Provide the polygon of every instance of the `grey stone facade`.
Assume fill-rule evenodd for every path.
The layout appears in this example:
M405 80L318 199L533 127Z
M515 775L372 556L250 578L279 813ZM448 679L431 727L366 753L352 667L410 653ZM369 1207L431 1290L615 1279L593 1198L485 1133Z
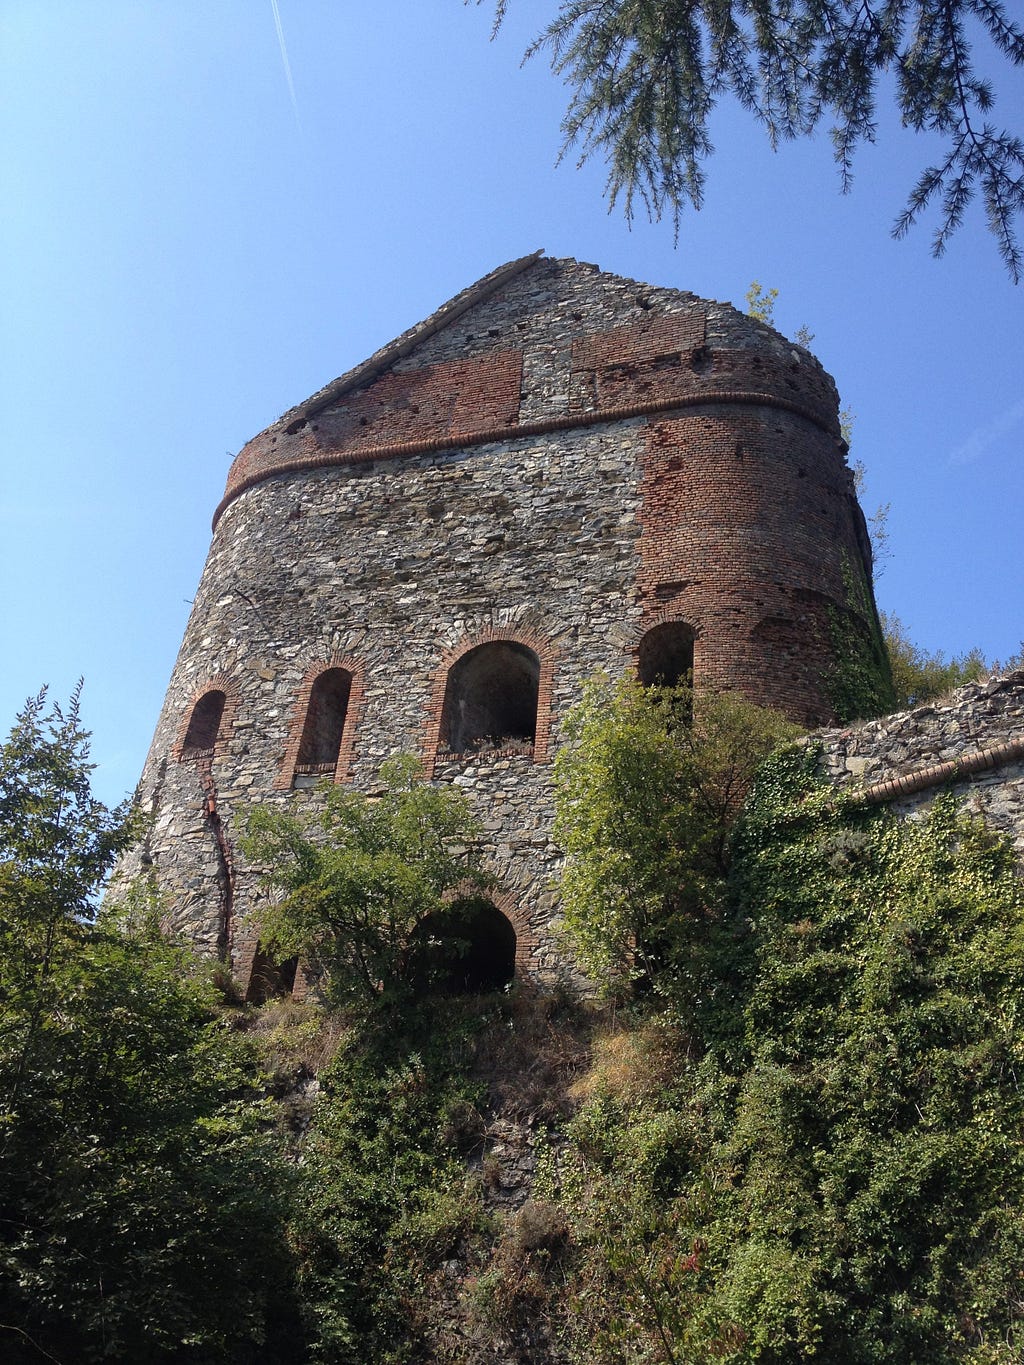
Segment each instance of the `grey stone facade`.
M743 688L754 658L749 693L804 717L818 715L826 608L841 603L843 571L852 559L870 576L870 554L839 437L835 386L810 354L728 306L598 273L595 267L531 257L497 272L255 438L237 458L138 793L152 824L143 846L121 865L122 878L146 871L161 889L169 928L208 952L229 956L243 982L251 969L262 891L237 842L254 802L316 803L316 792L291 778L312 679L336 666L353 680L336 779L372 791L382 762L398 750L420 754L433 778L463 786L484 825L486 864L499 881L495 901L517 930L517 970L549 980L564 970L549 928L557 913L549 758L557 747L560 722L595 669L618 675L636 666L638 641L652 626L680 620L693 635L695 683ZM447 669L468 649L494 640L518 642L540 660L540 698L534 744L452 754L440 742ZM214 689L225 701L215 738L198 748L187 739L197 704ZM686 571L684 537L702 534L701 567ZM693 500L667 484L687 458Z
M868 802L888 804L898 815L911 816L927 808L940 790L952 790L961 806L1010 838L1024 863L1024 673L1018 672L963 687L943 700L843 730L826 730L814 736L813 742L822 744L821 772L838 787L863 796Z

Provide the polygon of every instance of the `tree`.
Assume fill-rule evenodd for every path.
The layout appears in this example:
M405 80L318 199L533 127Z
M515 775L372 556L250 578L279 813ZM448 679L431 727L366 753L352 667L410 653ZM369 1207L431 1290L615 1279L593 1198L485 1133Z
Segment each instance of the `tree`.
M1024 141L990 121L994 99L992 83L977 72L971 48L984 38L1014 67L1024 62L1024 30L1008 18L1003 0L792 0L774 5L747 0L701 0L691 5L668 0L560 0L558 13L529 48L528 56L547 50L554 71L566 80L572 95L563 123L563 154L578 147L580 164L598 154L608 162L607 194L611 206L623 198L628 219L639 201L656 220L669 211L677 228L685 204L701 207L705 178L703 163L712 150L708 119L721 96L730 94L765 127L771 145L811 133L825 120L832 120L831 138L844 192L851 186L853 157L858 144L875 140L879 96L892 88L903 126L940 137L945 142L940 157L921 174L892 230L900 237L929 209L937 208L941 219L933 237L933 254L941 255L975 193L979 193L1009 276L1018 283L1024 266L1014 224L1024 205ZM496 26L500 24L510 0L496 0Z
M126 805L110 810L90 795L88 738L79 721L80 683L65 712L55 704L47 714L45 689L27 703L0 751L0 993L18 1027L6 1036L9 1057L16 1059L8 1082L7 1105L16 1106L21 1082L30 1068L43 1019L55 1003L54 982L59 995L61 968L77 951L95 908L95 897L116 856L131 840L135 825Z
M265 882L281 894L261 914L261 942L284 958L299 955L311 965L332 1000L368 1003L389 992L409 988L422 979L431 955L429 937L415 932L427 920L438 929L457 917L462 898L493 884L482 871L473 844L478 830L464 795L455 789L435 787L419 780L417 760L398 755L381 768L384 793L377 799L331 787L324 789L320 813L309 821L289 812L265 807L254 810L244 846L249 857L266 868Z
M719 905L728 859L729 830L759 764L776 748L800 733L783 717L734 695L693 694L688 687L648 688L629 678L615 684L600 678L588 684L582 701L565 720L566 744L555 761L556 805L555 833L568 857L561 887L566 938L585 971L599 987L613 993L632 979L663 988L674 974L690 970L682 964Z
M289 1307L290 1258L282 1235L289 1182L259 1107L239 1102L255 1096L255 1072L237 1043L214 1025L213 994L207 977L155 930L155 915L96 913L95 896L114 858L135 830L126 806L110 811L90 793L87 733L80 726L78 692L66 710L46 704L45 692L29 702L0 751L0 1347L6 1360L232 1362L267 1348L267 1359L287 1360L272 1343L278 1323L295 1322Z
M764 288L755 280L751 284L745 296L747 305L747 315L769 325L774 325L774 312L779 290L775 288Z
M897 708L907 708L922 704L982 677L988 671L982 652L976 647L963 654L946 657L942 650L930 653L911 641L904 625L894 613L881 612L880 617L891 665Z

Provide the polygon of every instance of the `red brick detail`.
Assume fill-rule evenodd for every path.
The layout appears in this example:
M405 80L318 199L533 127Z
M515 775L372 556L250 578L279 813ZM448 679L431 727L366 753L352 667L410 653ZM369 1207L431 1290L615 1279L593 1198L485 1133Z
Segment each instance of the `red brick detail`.
M518 901L511 892L498 888L482 891L467 881L451 893L448 899L457 900L464 896L488 900L508 920L516 934L515 974L517 979L533 976L535 954L540 946L538 935L525 916Z
M209 678L193 692L180 719L177 737L172 750L172 758L178 762L201 758L208 763L223 756L227 750L240 700L239 688L234 679L224 673L218 673ZM203 697L214 691L224 692L225 702L218 727L216 739L212 750L198 751L194 754L183 754L184 745L190 722L196 707Z
M301 418L281 432L248 442L235 460L229 478L229 492L277 470L285 449L313 464L325 453L341 447L351 456L377 447L453 438L496 429L505 433L518 423L522 377L522 351L514 349L409 369L387 371L362 391L348 394L338 406L325 409L307 419Z
M433 779L439 760L446 761L449 756L438 754L445 697L450 670L459 659L480 645L504 641L526 646L536 654L540 662L536 726L532 760L537 763L548 762L552 723L552 694L555 664L558 652L549 639L528 626L515 626L486 628L444 650L435 672L427 715L423 745L425 774L428 778Z
M337 668L345 670L352 677L339 754L333 774L325 774L337 784L350 779L357 730L365 696L365 669L361 661L347 654L335 653L326 659L312 664L308 667L297 692L285 750L274 785L277 790L289 790L293 782L312 690L317 679L326 671Z
M637 586L644 630L664 615L692 626L700 642L695 681L703 689L736 691L812 727L831 721L833 715L824 680L832 663L828 612L847 609L842 564L858 565L861 559L846 468L838 448L818 426L769 402L761 407L718 402L688 407L673 418L650 423L641 456L640 567Z
M291 995L293 1000L300 1002L304 1001L308 998L311 982L301 958L296 969L294 983Z
M700 648L700 631L693 620L670 607L660 609L654 604L648 602L642 604L642 619L632 633L632 638L627 650L635 666L639 667L639 657L641 645L644 639L650 632L663 625L681 625L687 627L693 635L693 667L694 687L699 686Z
M238 986L243 1001L248 992L258 944L259 924L246 916L235 923L231 952L231 962L232 974Z
M833 411L835 407L804 401L799 392L792 398L762 390L748 391L720 389L703 385L693 391L664 395L591 411L570 410L566 415L515 425L453 433L355 448L320 445L316 434L304 436L287 435L278 447L278 436L265 431L246 446L232 465L224 495L214 512L212 523L214 531L226 509L239 495L270 477L319 469L395 459L572 430L644 416L655 416L686 407L724 404L775 408L782 412L793 413L820 427L838 447L839 427Z
M572 342L572 364L574 369L600 369L610 365L650 360L658 356L688 350L703 344L705 337L705 315L703 307L697 307L692 312L650 316L638 322L579 337Z

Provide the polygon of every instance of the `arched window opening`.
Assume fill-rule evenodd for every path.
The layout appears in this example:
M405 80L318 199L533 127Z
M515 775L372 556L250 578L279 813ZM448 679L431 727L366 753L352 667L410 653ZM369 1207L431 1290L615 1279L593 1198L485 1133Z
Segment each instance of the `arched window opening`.
M295 957L277 965L259 944L255 953L249 982L246 992L246 1003L262 1004L271 999L290 996L294 988L299 958Z
M494 750L512 747L532 748L536 738L540 661L532 649L512 641L497 641L477 646L458 659L449 672L442 715L441 744L453 753Z
M485 897L471 897L457 901L443 911L427 916L418 926L415 937L421 953L421 964L418 976L422 989L447 994L477 994L504 989L514 978L517 940L516 932L508 918Z
M668 622L648 630L640 642L638 653L638 670L641 683L646 686L672 687L691 683L694 663L694 632L689 626L676 622Z
M352 674L343 668L330 668L319 675L312 687L303 727L293 779L293 787L313 786L321 778L334 776L339 757L351 690Z
M223 690L212 690L207 692L196 702L191 715L182 748L181 755L182 759L212 755L216 744L227 698Z

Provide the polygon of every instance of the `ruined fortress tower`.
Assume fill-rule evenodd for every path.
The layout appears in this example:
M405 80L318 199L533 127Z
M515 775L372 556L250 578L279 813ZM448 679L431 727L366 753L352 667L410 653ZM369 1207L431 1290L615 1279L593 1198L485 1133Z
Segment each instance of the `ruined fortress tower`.
M870 633L871 593L850 593L851 580L870 585L870 547L840 435L835 385L808 351L731 307L535 253L492 272L250 441L236 458L214 518L213 542L142 778L139 800L153 818L146 840L121 871L149 870L163 894L173 929L209 952L228 956L244 986L264 969L251 912L262 893L236 842L256 802L315 802L319 780L372 789L382 761L397 750L418 754L432 779L462 785L484 823L487 865L497 878L494 922L517 974L550 978L560 967L548 926L557 911L550 769L562 719L595 669L673 680L692 669L695 688L734 689L811 727L833 721L828 685L836 626Z

